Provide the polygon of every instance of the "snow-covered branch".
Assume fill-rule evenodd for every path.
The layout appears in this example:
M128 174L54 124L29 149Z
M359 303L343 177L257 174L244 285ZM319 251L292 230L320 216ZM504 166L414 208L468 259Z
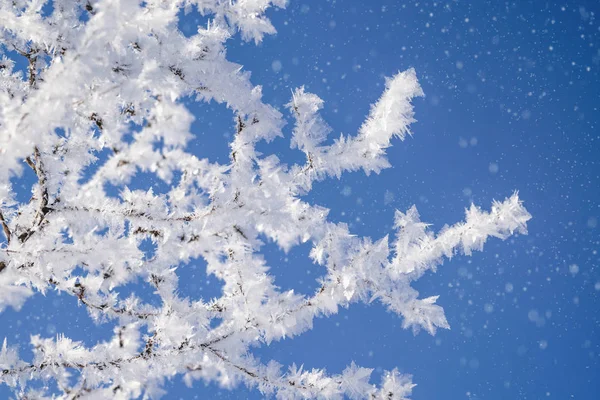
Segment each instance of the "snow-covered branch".
M295 166L294 185L309 191L313 180L320 180L328 176L340 177L343 172L363 169L367 175L372 172L378 173L383 169L390 166L385 156L385 149L391 146L391 140L396 137L402 140L410 133L409 125L415 121L413 107L411 102L413 98L423 96L423 92L417 80L415 69L410 69L399 73L386 81L386 88L382 96L372 107L369 115L356 136L348 137L340 136L331 146L319 146L331 130L318 113L324 102L316 95L304 92L304 88L297 89L293 96L293 100L288 106L293 112L297 122L292 139L292 146L304 151L307 156L307 165L303 167Z
M286 6L283 0L90 1L58 0L52 1L0 1L0 40L4 56L0 63L0 221L4 239L0 244L0 312L9 306L17 310L30 298L51 290L66 294L67 300L86 308L94 321L116 325L111 340L88 347L61 335L56 338L31 337L34 359L25 362L5 340L0 356L0 380L22 394L69 399L81 397L110 398L160 397L163 380L181 374L189 384L196 378L230 387L241 383L280 398L333 398L408 399L414 385L410 377L395 370L385 373L380 387L370 383L371 370L352 364L338 375L289 365L287 371L273 360L263 363L252 356L252 349L311 330L315 318L328 316L353 303L379 301L403 319L403 327L434 332L450 326L435 296L423 298L409 284L454 255L480 250L489 237L505 239L514 233L524 234L530 217L516 194L502 202L494 202L489 213L471 205L463 222L442 229L437 235L429 231L414 207L395 216L395 240L356 237L345 224L329 222L327 209L301 199L315 181L339 177L344 172L362 170L367 174L389 167L385 152L395 139L405 139L414 120L413 99L424 95L412 68L387 79L385 89L357 133L325 144L332 130L319 114L324 101L302 88L295 90L288 107L297 121L289 144L305 153L307 163L287 167L277 156L258 154L255 144L282 136L283 115L262 100L262 88L251 83L249 73L226 59L226 41L239 30L243 39L257 42L276 31L264 14L268 8ZM188 149L194 117L183 100L224 103L232 112L230 162L223 165L199 158ZM305 296L278 288L260 251L268 240L286 251L301 243L311 244L311 261L327 268L314 295ZM220 298L191 300L180 295L178 268L186 268L196 257L205 260L208 272L223 282ZM178 11L195 9L211 20L188 39L177 31ZM161 298L159 305L146 304L138 295L119 296L119 288L137 281ZM130 189L140 173L151 174L168 189L160 192ZM28 391L33 380L54 380L61 393ZM31 201L18 201L13 183L31 186ZM33 181L24 174L24 163L33 170ZM142 248L151 241L151 255Z

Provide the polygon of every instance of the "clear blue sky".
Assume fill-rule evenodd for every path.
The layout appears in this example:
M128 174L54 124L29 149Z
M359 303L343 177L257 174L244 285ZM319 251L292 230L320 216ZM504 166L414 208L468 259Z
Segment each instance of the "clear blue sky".
M229 57L252 72L252 82L263 85L266 102L283 108L294 88L302 85L325 100L324 116L336 134L354 134L383 89L384 77L414 66L427 97L415 101L417 123L413 125L414 136L388 149L393 167L376 176L354 173L318 184L306 200L331 208L331 219L349 223L354 233L378 238L391 232L394 209L404 210L416 203L423 219L437 229L462 219L464 210L472 201L488 209L492 199L502 199L517 189L533 217L529 224L529 235L488 242L483 253L457 257L416 283L423 296L439 295L452 329L432 336L402 330L400 320L377 304L356 305L332 317L315 321L314 329L294 339L276 343L256 351L263 359L273 358L285 365L295 363L339 373L352 361L362 366L376 368L377 380L382 369L398 368L415 376L414 399L600 399L600 165L600 36L599 5L595 2L518 1L514 2L485 1L403 2L395 0L291 1L288 9L268 12L279 34L266 38L261 45L242 44L237 36L230 41ZM27 357L29 334L53 336L60 332L89 344L107 338L112 326L93 326L75 298L48 294L30 299L19 314L9 310L0 315L0 335L19 345ZM225 163L228 157L227 136L233 132L232 116L222 105L191 106L196 115L194 147L200 156ZM322 270L308 261L309 246L299 246L286 255L270 244L265 255L281 288L311 293ZM169 398L261 398L242 387L230 392L199 382L190 390L177 377L168 382ZM195 267L183 270L182 294L194 297L219 294L219 281L206 276L200 261ZM289 150L289 136L258 148L291 161L303 159L298 152ZM183 34L194 33L197 16L192 14L181 22ZM136 185L148 188L153 182L139 180ZM8 395L5 387L0 387L0 399Z

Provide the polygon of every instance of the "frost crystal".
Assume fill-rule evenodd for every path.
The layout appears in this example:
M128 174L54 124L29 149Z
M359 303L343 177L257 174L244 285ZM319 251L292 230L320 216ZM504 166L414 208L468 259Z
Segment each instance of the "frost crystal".
M434 332L449 325L435 296L420 298L410 284L448 257L481 249L489 236L504 239L515 232L525 233L529 216L516 195L493 205L490 213L471 205L465 221L433 234L414 208L396 214L396 233L391 245L387 237L374 241L354 236L345 224L328 222L327 210L300 200L315 182L357 170L378 173L389 166L385 153L394 138L405 139L413 119L412 99L423 94L413 69L394 75L357 134L325 142L331 130L319 114L324 101L301 88L296 90L288 107L296 121L290 144L306 154L306 163L287 167L275 155L260 156L254 145L282 135L283 116L261 100L261 87L253 85L240 66L226 60L225 41L238 30L244 40L257 42L276 31L264 14L269 7L285 7L285 0L198 0L164 1L98 0L0 1L0 6L1 40L6 55L0 62L0 223L5 236L0 248L0 309L21 307L28 297L51 289L71 296L99 322L115 322L114 338L89 348L66 337L31 337L34 359L23 362L5 340L0 355L1 382L13 386L18 393L41 397L54 395L27 388L32 380L54 380L62 392L60 398L111 398L161 397L163 379L180 374L189 385L196 379L217 382L227 388L241 383L280 398L408 398L414 385L410 376L386 371L379 387L369 382L371 370L351 364L339 375L328 375L324 369L307 370L293 365L286 368L272 361L265 364L252 356L251 348L297 335L311 328L316 317L329 315L352 303L378 301L403 318L403 327ZM182 100L192 97L198 102L224 102L234 115L235 134L230 144L230 163L223 165L198 158L187 149L193 117ZM312 260L326 268L319 289L310 297L275 287L260 250L270 240L286 251L301 243L310 242ZM206 261L208 272L224 282L221 298L192 300L179 296L177 266L199 256ZM177 31L179 10L195 8L212 21L188 39ZM123 299L116 289L140 279L153 286L162 304L149 305L134 295ZM30 168L36 177L30 202L18 202L10 181L23 180L24 168ZM127 188L141 173L150 174L169 187L163 194ZM152 242L152 252L142 251L143 244ZM20 70L15 60L28 63Z

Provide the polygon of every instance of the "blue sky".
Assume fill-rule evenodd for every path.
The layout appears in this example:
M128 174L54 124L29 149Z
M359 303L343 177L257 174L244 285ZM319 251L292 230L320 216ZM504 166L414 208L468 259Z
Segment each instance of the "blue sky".
M314 1L291 1L287 9L268 12L278 32L257 46L234 37L229 44L229 57L251 71L253 84L262 84L266 102L284 109L293 89L302 85L325 100L324 117L333 128L333 135L354 134L383 89L384 77L414 66L427 97L415 101L417 123L412 126L413 136L387 150L393 167L375 176L353 173L317 184L306 200L331 208L331 220L348 222L354 233L378 238L392 232L393 213L416 204L423 219L435 229L462 220L465 208L473 201L484 208L518 190L533 218L529 223L529 235L488 242L483 253L456 257L416 283L423 297L438 294L452 328L435 336L403 330L399 319L378 305L356 305L330 318L317 320L311 332L255 351L262 358L340 372L351 362L376 369L375 378L385 369L396 367L415 376L414 399L600 399L600 254L600 165L600 81L600 7L593 1L568 2L540 1L497 2L491 1L406 2L378 0ZM30 299L19 313L9 310L0 315L0 336L18 344L26 358L30 333L51 336L62 333L90 344L108 337L112 326L94 326L74 298L49 294ZM192 144L200 156L225 163L228 156L227 137L233 133L232 116L223 105L191 105L197 118L193 128L196 139ZM299 246L287 254L267 244L265 256L280 287L310 294L323 271L308 261L309 246ZM242 387L230 392L199 382L188 390L177 376L167 383L170 398L261 398ZM219 281L206 275L201 260L184 271L182 295L210 297L219 293ZM266 154L273 153L291 162L302 159L302 154L289 149L289 136L258 147ZM191 13L180 23L183 34L191 34L203 19ZM149 187L156 182L138 180L139 187ZM0 386L0 397L9 396L6 388Z

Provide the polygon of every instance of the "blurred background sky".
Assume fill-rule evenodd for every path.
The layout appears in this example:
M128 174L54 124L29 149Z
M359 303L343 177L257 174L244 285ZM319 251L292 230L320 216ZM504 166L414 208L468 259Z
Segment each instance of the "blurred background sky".
M515 236L506 241L490 240L482 253L456 257L416 283L422 297L438 295L452 329L439 331L435 337L401 329L401 320L377 304L353 306L332 317L316 319L313 330L255 351L264 360L274 359L283 364L304 364L305 368L324 367L331 373L339 373L354 360L359 366L375 368L373 376L378 382L382 370L395 368L414 375L413 399L600 399L600 166L600 37L599 4L594 1L431 1L405 2L394 0L292 0L286 9L268 12L278 33L259 44L241 42L239 35L229 41L228 58L252 72L252 82L263 85L265 101L281 109L289 120L284 137L258 147L265 154L274 153L288 163L304 160L301 153L288 147L293 121L283 106L290 100L292 89L302 85L325 100L324 118L333 127L332 137L356 133L370 107L382 94L386 77L413 66L427 97L414 100L417 122L412 126L413 136L387 150L393 167L369 178L360 171L318 183L305 200L331 208L330 219L348 223L355 234L379 238L392 232L394 209L405 210L416 203L422 218L436 230L464 219L464 208L473 202L488 210L493 199L502 200L517 189L531 215L528 236ZM22 356L29 356L29 334L53 337L60 332L91 345L110 336L112 325L95 326L74 298L49 293L29 300L18 314L11 309L0 314L0 336L20 345ZM197 117L192 129L197 138L190 144L199 156L224 163L228 160L228 140L234 131L232 115L222 104L189 105ZM309 245L298 246L287 255L271 244L265 245L265 256L280 287L311 294L324 271L308 260ZM230 392L199 382L187 389L179 376L167 382L168 399L189 398L261 398L260 393L241 387ZM184 296L208 298L219 294L221 284L213 277L207 277L201 260L182 269L181 292ZM187 36L207 19L193 12L181 20L180 29ZM135 184L147 188L161 183L141 180ZM0 399L10 396L6 387L0 387Z

